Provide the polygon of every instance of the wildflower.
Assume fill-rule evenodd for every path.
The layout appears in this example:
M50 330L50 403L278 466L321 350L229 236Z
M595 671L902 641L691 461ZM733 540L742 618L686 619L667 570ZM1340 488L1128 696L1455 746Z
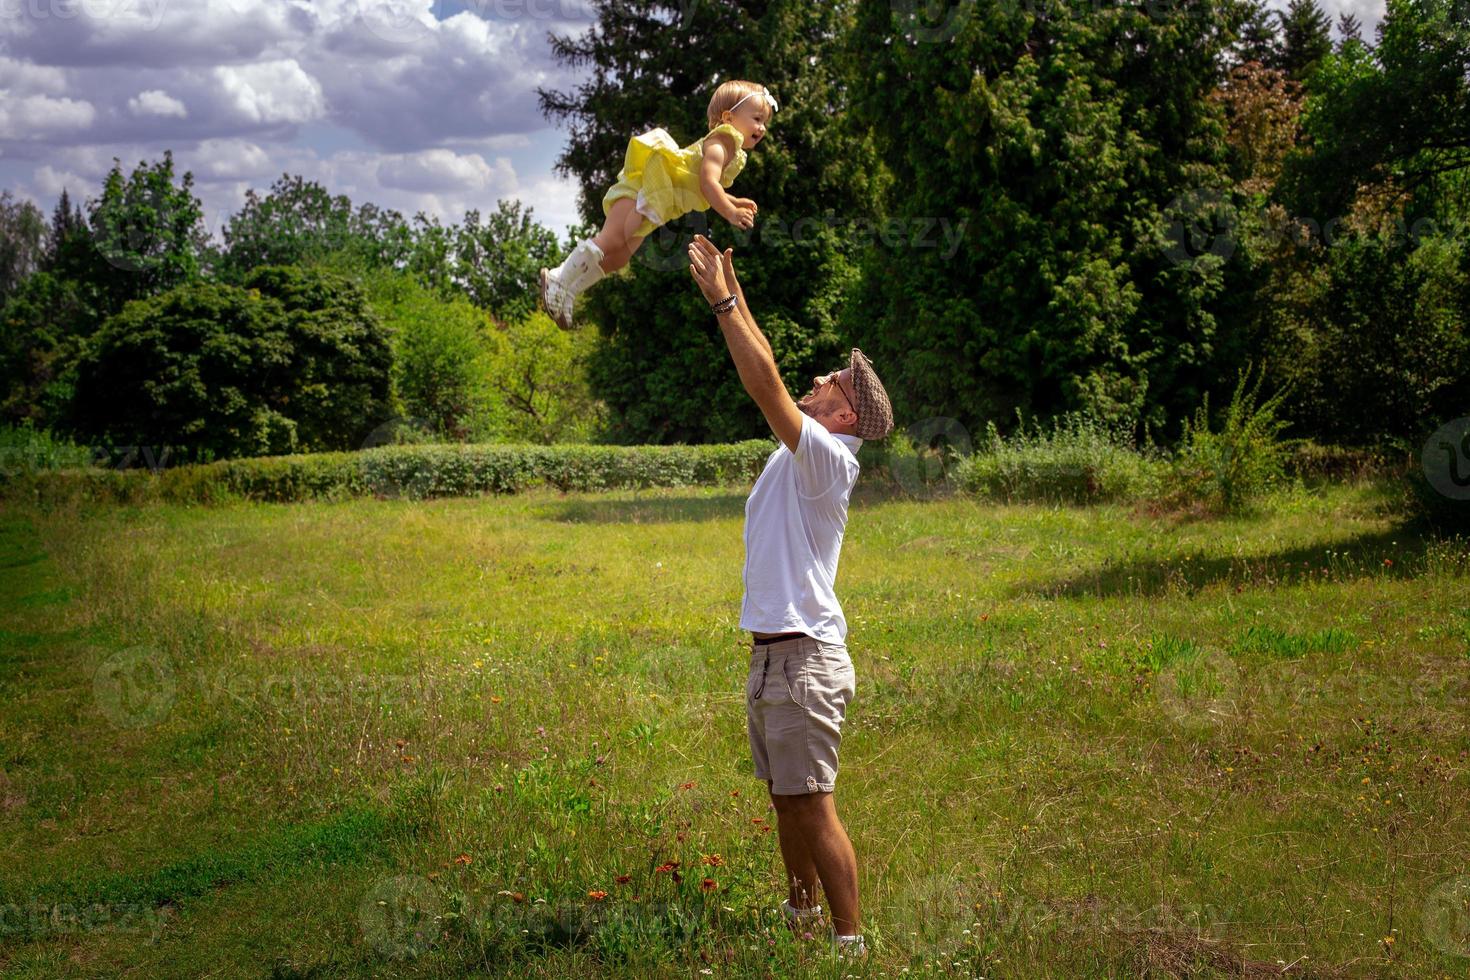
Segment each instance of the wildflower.
M751 818L751 822L754 824L761 824L765 822L763 818L757 817L755 818Z
M730 797L738 797L740 794L739 789L730 791Z
M615 879L618 884L626 884L631 878L631 874L619 874Z
M715 867L723 866L725 862L719 853L714 853L703 857L703 863Z
M717 889L718 886L716 880L709 878L703 878L701 884L701 889L704 891L709 892Z
M683 790L693 789L696 785L696 781L691 781L681 784L680 789Z
M668 861L656 868L655 871L660 873L671 872L679 866L679 861Z
M679 842L684 842L687 838L687 832L681 831L676 834L676 840Z
M492 695L490 699L494 704L498 704L502 702L502 698L496 695Z
M544 737L546 733L546 730L544 726L538 725L536 729L537 734Z
M454 859L454 863L462 865L469 865L473 859L467 853L462 853Z
M588 897L596 901L601 901L607 897L607 892L602 890L591 890L587 893Z

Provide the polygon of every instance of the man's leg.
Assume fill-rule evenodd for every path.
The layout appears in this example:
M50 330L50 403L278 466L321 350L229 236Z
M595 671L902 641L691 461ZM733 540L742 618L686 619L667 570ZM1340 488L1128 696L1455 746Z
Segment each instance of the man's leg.
M773 803L777 803L778 823L777 829L783 861L786 869L790 905L798 909L809 908L818 903L818 875L803 833L794 821L783 816L780 801L790 797L778 797L772 794ZM768 791L772 785L772 781L767 779Z
M789 877L808 883L813 869L828 899L830 918L838 935L859 934L860 916L856 859L854 850L843 825L837 815L832 792L814 792L797 795L771 795L778 814L778 830ZM793 892L792 905L800 908ZM814 889L808 889L813 893L806 904L815 899ZM788 852L788 836L794 841Z

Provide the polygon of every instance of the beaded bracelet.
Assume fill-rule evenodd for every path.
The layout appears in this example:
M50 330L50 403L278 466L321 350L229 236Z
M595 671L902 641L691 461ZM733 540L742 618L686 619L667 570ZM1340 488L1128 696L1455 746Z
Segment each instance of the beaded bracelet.
M738 303L737 297L733 294L725 299L711 305L712 312L718 316L730 312Z

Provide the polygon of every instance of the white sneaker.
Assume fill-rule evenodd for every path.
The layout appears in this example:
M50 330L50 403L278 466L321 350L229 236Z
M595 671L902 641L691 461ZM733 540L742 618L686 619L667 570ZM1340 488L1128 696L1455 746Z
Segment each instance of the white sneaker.
M542 310L564 330L572 330L572 304L574 298L562 284L555 274L542 267L540 271L540 301Z
M834 949L837 958L841 960L861 960L867 957L867 951L863 935L851 936L839 936L834 933L833 939Z
M791 905L788 899L783 901L781 908L782 913L788 924L794 927L800 927L820 920L822 916L822 907L818 905L803 909L799 909Z

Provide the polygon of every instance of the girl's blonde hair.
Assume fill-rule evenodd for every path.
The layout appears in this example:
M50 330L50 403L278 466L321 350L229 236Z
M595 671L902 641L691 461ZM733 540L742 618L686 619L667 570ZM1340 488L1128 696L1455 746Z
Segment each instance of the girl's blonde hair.
M713 94L709 103L707 114L709 126L712 130L719 124L720 118L725 111L730 110L747 97L765 98L766 88L761 84L745 80L730 80L719 85ZM774 105L770 106L774 113Z

